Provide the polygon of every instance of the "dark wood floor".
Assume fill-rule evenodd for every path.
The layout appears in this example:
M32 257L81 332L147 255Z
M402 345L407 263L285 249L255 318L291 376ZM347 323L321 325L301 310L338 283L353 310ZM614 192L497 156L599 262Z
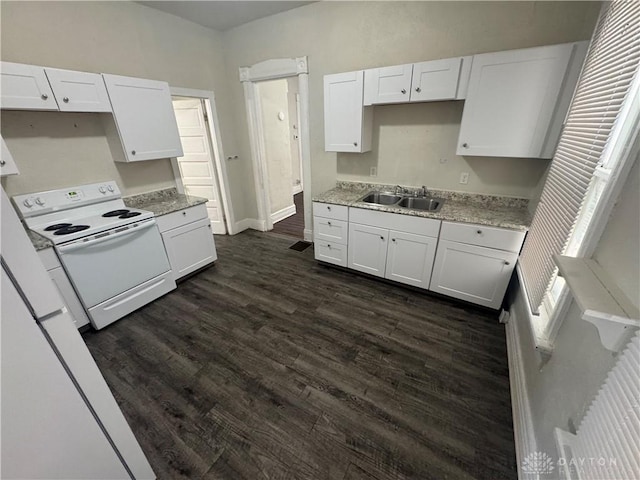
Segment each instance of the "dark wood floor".
M312 248L300 253L290 249L286 238L248 231L233 237L216 237L219 257L218 264L179 284L177 290L99 332L85 333L86 341L159 479L378 479L515 479L516 473L504 328L494 314L315 263Z
M296 207L296 214L286 218L275 224L273 229L271 232L276 234L287 235L301 239L304 239L304 215L303 192L294 195L294 203Z

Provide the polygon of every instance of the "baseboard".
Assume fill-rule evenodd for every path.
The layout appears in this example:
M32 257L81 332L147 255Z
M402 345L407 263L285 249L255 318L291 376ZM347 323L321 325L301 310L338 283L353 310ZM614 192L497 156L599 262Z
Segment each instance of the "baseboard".
M291 205L271 214L271 219L273 223L276 223L287 218L296 214L296 210L295 203Z
M313 230L309 229L304 229L303 236L304 236L304 240L309 242L313 242Z
M303 192L303 188L302 185L297 185L293 187L293 195L295 195L299 193Z
M246 218L235 223L234 234L236 234L248 229L252 229L260 231L266 231L266 227L265 222L258 219Z
M524 458L537 452L537 444L533 427L533 422L525 376L523 359L521 353L521 340L519 326L520 322L528 319L518 319L513 307L506 328L506 332L508 359L512 409L518 478L530 480L537 479L539 475L534 475L522 471Z

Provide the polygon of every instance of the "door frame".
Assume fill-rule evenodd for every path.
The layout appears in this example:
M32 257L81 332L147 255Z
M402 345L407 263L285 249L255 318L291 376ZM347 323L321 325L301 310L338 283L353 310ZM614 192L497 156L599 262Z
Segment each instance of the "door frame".
M212 150L212 162L217 176L219 192L222 203L227 233L231 235L238 233L236 226L230 192L227 169L224 160L224 154L215 100L215 96L213 91L186 88L170 86L170 92L171 96L185 97L203 100L206 113L209 119L207 123L208 127ZM171 162L178 192L184 194L184 189L177 159L172 157Z
M268 80L281 79L297 76L300 101L299 133L303 183L306 187L303 192L304 204L304 240L312 241L311 186L310 138L309 131L309 89L307 56L292 58L271 59L246 67L239 67L239 78L243 86L245 100L257 205L260 228L264 232L274 228L270 213L270 202L266 187L268 183L268 173L264 134L262 127L259 95L257 82Z

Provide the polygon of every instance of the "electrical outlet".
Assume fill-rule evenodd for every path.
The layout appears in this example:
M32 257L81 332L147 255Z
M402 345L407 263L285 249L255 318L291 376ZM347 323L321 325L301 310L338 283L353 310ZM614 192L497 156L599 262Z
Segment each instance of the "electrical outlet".
M440 158L439 162L442 164L445 164L447 161L447 159L445 158Z
M468 184L469 177L469 173L467 172L461 172L459 180L460 185L461 184Z
M377 168L376 166L372 166L371 168L370 166L370 176L372 177L376 177L377 175Z

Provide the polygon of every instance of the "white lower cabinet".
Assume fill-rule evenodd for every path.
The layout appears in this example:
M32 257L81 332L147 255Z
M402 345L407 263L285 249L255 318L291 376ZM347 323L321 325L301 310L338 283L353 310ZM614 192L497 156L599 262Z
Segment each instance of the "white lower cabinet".
M445 240L440 240L435 261L430 287L432 291L495 309L500 307L518 257L517 253L482 247Z
M390 239L387 254L385 278L406 284L422 288L428 288L435 256L437 242L437 238L394 231L390 231Z
M333 242L329 242L321 240L315 239L314 244L315 259L325 262L345 267L347 266L347 246Z
M387 253L387 247L389 234L389 230L371 226L349 223L348 267L362 272L381 277L385 277L385 272Z
M76 328L79 328L90 323L88 316L76 293L53 248L38 251L38 255L63 300L65 306L72 316Z
M314 255L317 260L347 268L348 222L348 207L340 205L336 205L317 202L313 202L314 242Z
M158 224L173 274L175 281L215 261L217 257L213 235L205 204L195 206L165 215L158 218Z

